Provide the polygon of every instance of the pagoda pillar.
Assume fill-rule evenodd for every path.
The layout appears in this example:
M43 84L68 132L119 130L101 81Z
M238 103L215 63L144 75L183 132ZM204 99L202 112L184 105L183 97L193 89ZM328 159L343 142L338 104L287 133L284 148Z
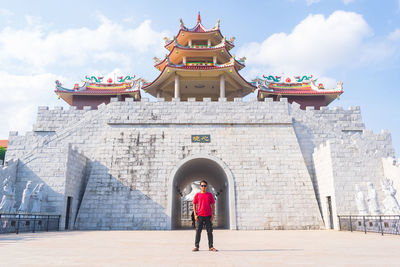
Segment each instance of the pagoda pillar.
M186 64L187 60L186 62L186 57L185 55L182 59L183 64Z
M174 98L180 98L180 77L179 75L175 73L175 85Z
M157 90L157 96L156 94L157 98L159 98L161 97L161 91L159 90Z
M207 43L208 47L211 47L211 40L209 38Z
M188 40L188 46L190 46L191 48L192 44L192 40L190 40L192 39Z
M220 77L220 98L225 98L225 76L222 74Z
M216 65L217 63L217 56L213 56L213 64Z

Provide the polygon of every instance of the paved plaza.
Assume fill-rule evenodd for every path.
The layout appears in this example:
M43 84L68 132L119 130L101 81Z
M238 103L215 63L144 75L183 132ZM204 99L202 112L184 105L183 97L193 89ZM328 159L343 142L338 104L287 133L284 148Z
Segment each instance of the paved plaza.
M38 233L9 234L0 236L0 251L1 259L0 266L176 266L275 266L290 265L313 266L355 266L359 265L370 266L399 266L400 262L399 246L400 242L400 236L344 232L322 230L318 231L242 231L214 230L215 245L220 251L216 253L207 251L207 240L205 230L203 234L199 252L192 252L195 231L187 230L179 231L81 231Z

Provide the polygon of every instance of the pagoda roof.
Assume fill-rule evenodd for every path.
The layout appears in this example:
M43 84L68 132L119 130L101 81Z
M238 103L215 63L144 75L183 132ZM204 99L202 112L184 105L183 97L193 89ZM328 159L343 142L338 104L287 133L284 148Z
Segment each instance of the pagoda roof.
M329 89L325 89L322 83L316 84L317 80L312 77L314 76L299 76L287 77L282 80L282 76L274 76L270 75L268 76L264 75L262 80L260 78L253 80L253 84L259 89L258 94L259 99L265 96L271 95L288 96L315 96L320 95L325 96L329 98L328 104L334 100L338 96L342 94L343 92L342 82L339 82L335 88Z
M165 47L169 50L173 49L170 47L174 44L174 39L177 39L183 37L185 33L191 35L192 33L197 35L197 37L204 35L206 35L204 37L214 36L218 38L218 42L224 38L220 30L220 21L219 19L213 28L207 29L201 22L201 17L199 12L196 25L192 28L187 28L184 24L181 18L180 21L180 29L178 33L175 38L171 40L167 38L165 38L166 42ZM234 38L230 39L232 40L227 40L230 46L234 46L233 42Z
M190 52L192 51L197 53L206 52L211 52L219 50L217 49L222 49L224 55L226 55L226 59L233 59L233 61L237 68L240 70L245 67L244 63L244 59L237 60L231 55L229 51L225 45L220 45L222 46L217 46L206 48L193 48L182 46L181 47L175 46L165 58L161 61L155 64L154 67L160 70L161 72L166 66L167 65L184 66L183 64L177 65L172 63L171 61L174 56L175 56L174 51L185 50L186 52ZM190 66L191 63L187 63L186 66ZM207 65L210 66L214 66L214 64L210 63L213 65ZM219 65L215 65L215 67L221 66Z
M180 44L176 38L168 44L174 44L174 46L170 46L166 45L165 47L169 50L173 50L173 48L178 47L184 49L200 49L209 50L216 49L220 48L225 47L229 50L233 48L234 46L234 44L229 41L224 37L221 41L221 42L214 46L200 45L193 45L191 46L187 45L187 46Z
M73 89L66 88L62 86L61 82L56 81L56 86L55 93L61 98L68 103L72 105L72 96L77 95L130 95L135 96L137 95L140 99L140 86L142 82L141 78L134 80L135 76L119 77L119 81L115 83L110 82L106 83L101 82L104 77L97 77L93 76L89 78L86 75L83 85L75 84Z
M251 92L257 88L253 84L246 81L240 74L234 63L231 61L227 63L219 65L197 65L191 66L180 64L182 65L167 64L163 70L157 78L150 83L144 84L142 88L146 93L147 91L154 96L156 95L155 89L165 80L175 72L182 71L223 71L220 73L227 72L232 73L236 78L235 80L239 82L245 91L244 96Z
M188 32L192 32L201 33L210 32L218 30L220 25L219 20L217 22L215 26L209 29L206 28L201 22L201 16L199 11L197 18L197 22L196 25L192 28L190 29L185 26L181 18L180 21L180 25L181 29Z

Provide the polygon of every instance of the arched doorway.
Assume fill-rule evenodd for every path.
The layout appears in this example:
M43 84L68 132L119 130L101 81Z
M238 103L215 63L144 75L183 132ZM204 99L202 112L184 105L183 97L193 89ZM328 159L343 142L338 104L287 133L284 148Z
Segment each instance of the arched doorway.
M194 182L202 178L208 181L209 184L214 188L217 193L216 209L218 213L218 225L215 227L229 229L236 229L236 218L234 185L232 173L222 161L213 157L200 155L202 156L191 156L181 161L171 174L169 182L168 213L171 219L170 229L181 229L181 197L182 199L184 189Z

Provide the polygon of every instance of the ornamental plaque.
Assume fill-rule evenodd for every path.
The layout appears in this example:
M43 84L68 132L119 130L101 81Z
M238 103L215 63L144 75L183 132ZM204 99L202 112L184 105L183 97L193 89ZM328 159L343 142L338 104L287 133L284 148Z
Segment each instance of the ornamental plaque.
M192 135L191 137L192 143L210 143L211 140L210 135Z

